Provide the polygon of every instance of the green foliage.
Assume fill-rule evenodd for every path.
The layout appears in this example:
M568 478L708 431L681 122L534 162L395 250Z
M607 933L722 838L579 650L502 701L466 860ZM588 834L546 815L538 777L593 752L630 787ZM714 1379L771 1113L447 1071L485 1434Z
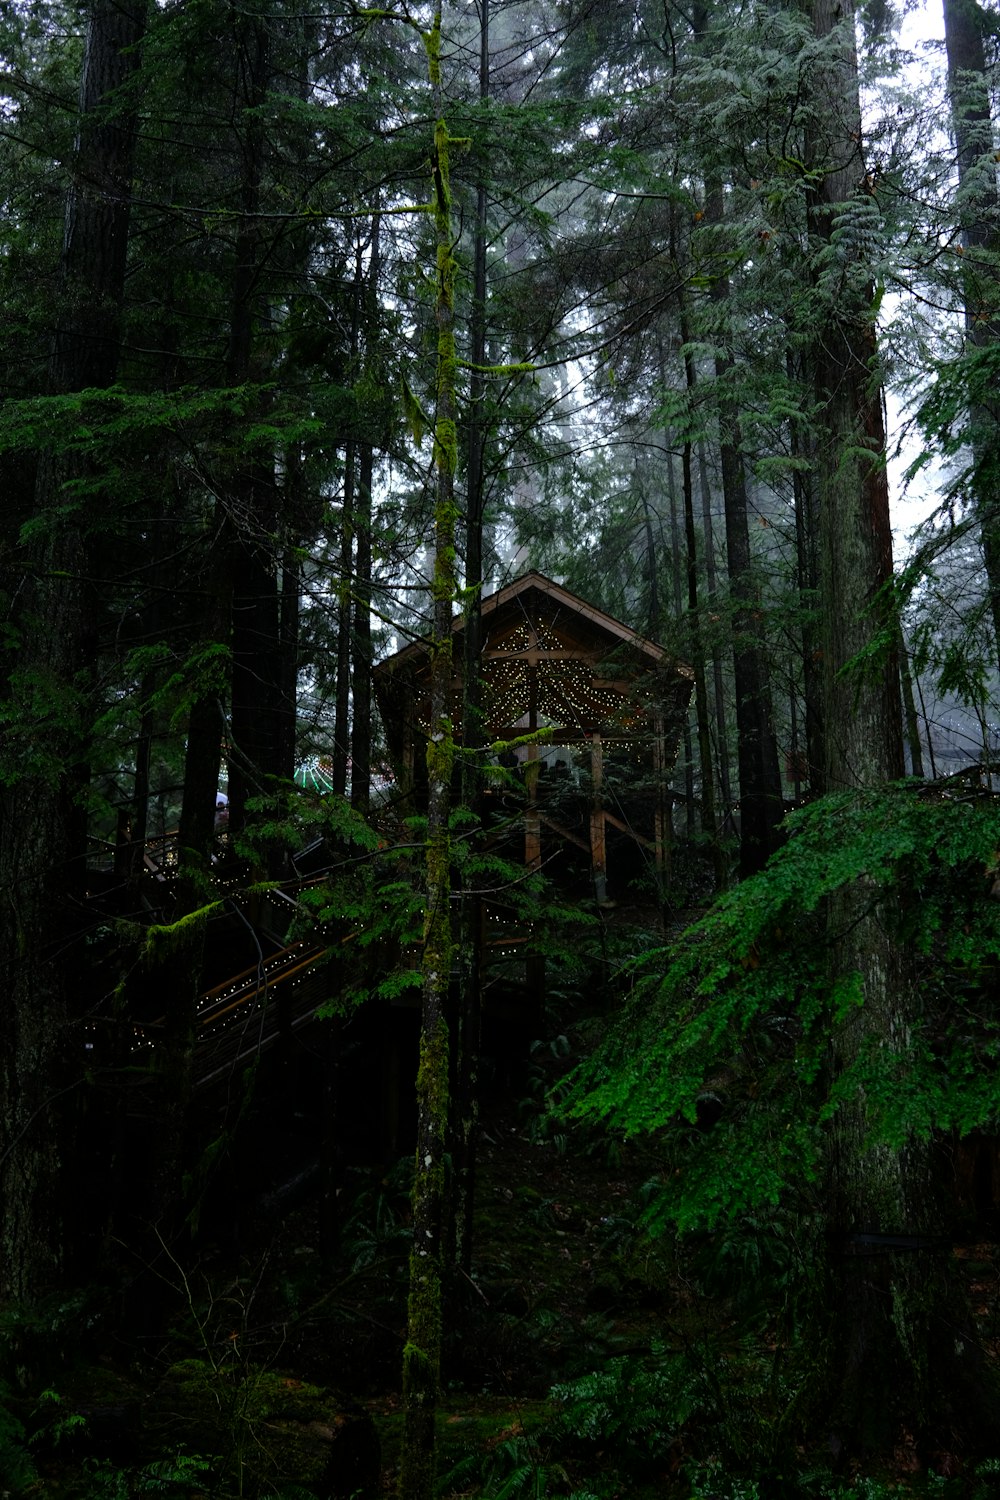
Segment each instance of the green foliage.
M618 1493L623 1486L638 1486L677 1468L681 1453L721 1454L732 1468L760 1473L772 1467L777 1456L788 1451L787 1410L794 1408L797 1389L795 1378L780 1374L776 1362L751 1343L723 1346L715 1338L689 1341L674 1349L655 1341L646 1355L612 1358L601 1368L570 1383L553 1387L552 1396L561 1405L553 1426L561 1455L578 1455L591 1472L600 1458L607 1473L602 1478L601 1493Z
M322 1388L260 1367L238 1349L239 1335L230 1334L228 1354L181 1360L166 1373L162 1394L166 1400L160 1426L213 1455L211 1469L223 1483L222 1493L253 1493L292 1497L315 1490L302 1489L287 1476L294 1475L305 1485L317 1485L330 1459L325 1443L311 1440L312 1429L329 1429L336 1424L337 1399ZM201 1458L185 1460L188 1483L211 1466ZM182 1481L169 1462L164 1465L164 1483L175 1484ZM157 1476L148 1469L143 1471L150 1487ZM154 1493L153 1487L135 1492Z
M798 1317L805 1299L803 1292L814 1288L819 1260L816 1242L819 1227L796 1211L780 1207L765 1215L744 1215L728 1220L712 1234L693 1234L680 1241L677 1248L687 1277L718 1306L726 1307L746 1334L777 1326L800 1332L804 1321ZM659 1183L649 1183L647 1197L655 1203L659 1196Z
M55 1379L52 1373L65 1363L68 1351L76 1350L82 1340L100 1320L101 1292L93 1287L76 1287L57 1291L29 1303L8 1303L0 1308L0 1396L9 1382L10 1388L22 1390L37 1387L38 1381Z
M524 1431L515 1431L504 1436L490 1445L485 1455L472 1455L458 1463L444 1479L443 1494L474 1493L478 1500L545 1500L551 1496L570 1496L572 1500L598 1500L591 1491L575 1489L565 1466L546 1454L537 1436ZM472 1493L465 1488L471 1480L476 1484Z
M622 1016L595 1057L578 1068L566 1110L570 1117L603 1119L630 1134L661 1130L672 1171L649 1210L649 1222L688 1229L775 1207L790 1192L804 1208L821 1175L826 1127L838 1110L864 1092L872 1140L895 1144L942 1129L963 1133L993 1123L1000 1108L997 1068L1000 1026L985 998L1000 963L1000 905L991 894L1000 822L991 796L972 801L902 784L889 790L832 795L788 819L788 843L761 874L721 898L677 943L638 960L632 971L633 991ZM833 1081L826 1074L827 1049L864 1002L858 974L830 975L826 899L847 887L865 892L867 903L914 958L921 1005L913 1026L897 1035L876 1036Z
M896 1476L860 1475L850 1478L835 1476L826 1465L805 1466L794 1465L776 1482L743 1476L731 1471L723 1461L716 1458L688 1466L690 1500L769 1500L775 1491L791 1494L804 1500L899 1500L903 1496L911 1496L918 1500L995 1500L1000 1461L987 1459L956 1478L948 1478L932 1472L915 1476L909 1483L902 1483Z
M53 1388L46 1388L39 1395L33 1417L33 1423L41 1424L35 1426L30 1441L34 1444L45 1444L57 1447L81 1436L87 1430L87 1419L81 1414L67 1408L62 1396Z
M699 1404L697 1382L686 1359L657 1347L648 1362L631 1356L610 1360L606 1366L571 1383L554 1386L552 1396L563 1407L558 1422L565 1439L595 1449L611 1445L632 1470L639 1473L662 1462Z
M171 662L172 670L162 678L145 707L147 711L168 713L171 727L175 730L185 726L193 704L203 697L224 691L231 666L230 648L221 642L201 642L189 653L187 660L178 665ZM134 655L126 664L126 672L132 675L148 671L156 665L166 664L166 647L150 648L136 660ZM155 653L162 653L162 663L155 662Z
M294 783L273 782L266 792L247 800L248 826L237 843L237 851L252 861L270 846L276 845L295 850L311 839L323 838L346 859L353 853L361 855L373 853L381 846L379 836L341 795L317 796Z
M10 1394L0 1385L0 1474L5 1482L11 1486L15 1495L26 1489L37 1479L37 1473L31 1456L27 1448L25 1428L8 1403Z
M422 983L415 961L423 936L426 819L413 817L405 823L405 840L390 845L343 804L341 813L331 812L334 832L343 840L354 839L358 850L333 867L322 883L300 890L297 900L316 922L336 930L343 967L337 995L328 1002L320 1014L342 1014L373 996L389 1000ZM461 806L449 815L452 885L483 897L524 941L518 949L519 961L543 954L568 982L584 976L589 961L588 938L598 936L596 919L572 906L551 902L543 876L526 876L523 864L479 843L479 822ZM373 955L379 959L379 976L373 979ZM324 798L324 811L340 799Z
M409 1220L409 1196L412 1185L413 1159L408 1155L398 1162L388 1175L362 1190L354 1201L341 1230L341 1250L352 1274L380 1265L404 1263L412 1241L412 1232Z
M401 381L404 414L414 445L419 448L428 425L428 419L418 399L414 394L404 376Z
M621 1495L659 1497L688 1482L697 1494L710 1473L738 1495L736 1474L777 1475L787 1461L789 1472L796 1464L787 1414L795 1409L799 1386L779 1368L779 1360L752 1343L720 1345L717 1340L688 1340L673 1349L656 1340L645 1354L613 1357L596 1369L552 1388L549 1413L540 1424L519 1424L486 1443L483 1452L466 1456L446 1478L443 1493L481 1496L485 1500L557 1495L612 1500Z
M206 425L216 426L221 434L237 420L255 412L263 398L277 395L274 387L261 384L203 390L192 387L164 394L155 391L131 392L119 386L5 403L0 421L0 453L22 450L80 454L90 458L121 455L122 445L136 442L149 443L155 434L185 431L193 438L204 436ZM319 419L273 408L264 427L240 427L241 438L265 450L276 441L294 442L320 430ZM25 535L44 525L44 518L35 517Z
M211 1466L207 1458L178 1451L170 1457L155 1460L137 1467L124 1469L103 1460L87 1459L84 1464L85 1476L76 1491L82 1499L92 1496L96 1500L134 1500L147 1496L162 1496L169 1500L186 1500L193 1492L203 1487L211 1472Z
M75 682L70 684L48 669L31 667L12 672L9 677L10 696L0 703L0 727L3 733L4 749L0 764L0 780L8 786L29 783L33 778L55 780L63 774L69 757L80 758L84 755L86 711L85 687Z

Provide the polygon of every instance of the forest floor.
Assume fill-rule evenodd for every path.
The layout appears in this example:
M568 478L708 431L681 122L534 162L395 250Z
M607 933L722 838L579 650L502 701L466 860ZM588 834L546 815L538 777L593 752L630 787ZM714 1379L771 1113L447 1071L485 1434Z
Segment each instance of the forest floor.
M927 1454L905 1433L888 1464L868 1473L837 1472L828 1451L795 1440L793 1414L808 1402L809 1361L788 1346L796 1341L782 1299L791 1263L768 1263L767 1247L753 1242L753 1227L722 1245L709 1236L680 1259L672 1239L648 1237L640 1223L648 1188L659 1170L655 1153L588 1140L540 1139L514 1108L493 1116L482 1153L473 1288L468 1290L451 1347L440 1440L441 1495L449 1500L563 1496L592 1500L645 1500L668 1496L762 1500L790 1496L877 1500L881 1495L1000 1496L1000 1462L968 1463L946 1444ZM1000 1244L985 1241L957 1246L953 1252L966 1281L983 1349L994 1362L1000 1353ZM394 1494L401 1423L397 1394L368 1397L382 1440L384 1494Z
M595 1016L555 1013L523 1065L484 1097L471 1272L456 1279L448 1306L439 1463L442 1500L542 1500L559 1495L584 1500L651 1500L655 1496L750 1500L803 1496L816 1500L878 1500L881 1495L1000 1497L1000 1462L965 1459L943 1435L929 1452L904 1433L890 1461L872 1474L839 1471L822 1439L806 1447L798 1434L823 1430L813 1409L815 1364L796 1298L802 1255L796 1223L779 1215L713 1236L651 1236L642 1221L665 1164L659 1145L624 1143L592 1128L568 1127L546 1111L545 1098L585 1049ZM341 1283L327 1288L321 1316L302 1320L295 1359L308 1377L352 1390L374 1418L382 1447L382 1493L394 1495L402 1424L398 1385L405 1307L409 1162L384 1175L361 1175L342 1229ZM952 1252L966 1281L984 1355L994 1364L1000 1351L1000 1245L973 1236ZM300 1248L310 1237L293 1218L285 1230Z
M568 1127L548 1113L545 1100L603 1022L577 998L553 1006L526 1058L497 1071L483 1096L472 1267L457 1277L448 1298L439 1463L441 1500L652 1500L653 1496L705 1500L874 1500L907 1494L988 1500L1000 1497L1000 1463L967 1460L944 1439L930 1452L903 1436L891 1462L875 1474L838 1473L822 1441L805 1448L799 1432L822 1430L810 1408L814 1367L795 1292L802 1270L796 1224L777 1215L721 1235L675 1239L648 1235L642 1218L665 1166L661 1146L626 1144L592 1128ZM261 1403L264 1378L296 1393L307 1388L342 1393L342 1412L378 1430L381 1494L394 1495L402 1424L399 1387L408 1270L410 1161L387 1168L353 1167L345 1179L337 1255L320 1255L319 1203L310 1197L246 1237L237 1256L231 1246L211 1250L168 1274L179 1294L168 1334L100 1342L78 1374L63 1370L51 1419L52 1452L39 1445L40 1484L11 1492L78 1500L157 1493L181 1498L255 1493L253 1482L215 1489L175 1470L160 1481L144 1453L115 1469L110 1459L92 1460L88 1487L72 1443L58 1444L76 1409L129 1416L134 1408L195 1412L225 1390L234 1445L244 1428L255 1446L274 1420ZM968 1286L985 1358L995 1363L1000 1347L1000 1246L984 1239L957 1246L953 1254ZM199 1452L196 1417L170 1436ZM325 1493L264 1486L257 1494Z

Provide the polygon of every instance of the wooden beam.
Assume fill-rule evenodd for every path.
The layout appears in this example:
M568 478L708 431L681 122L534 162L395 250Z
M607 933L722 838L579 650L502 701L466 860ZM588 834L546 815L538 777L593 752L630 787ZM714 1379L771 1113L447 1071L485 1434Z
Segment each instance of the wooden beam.
M577 661L593 666L606 658L606 654L575 648L556 650L545 649L534 645L518 649L489 648L482 653L483 660L522 660L534 665L542 662Z
M591 846L583 839L569 830L545 813L539 813L540 822L550 828L560 837L572 843L589 855Z
M657 701L653 716L653 762L656 781L655 840L655 862L661 888L661 902L664 896L664 883L670 875L672 821L667 782L664 717L662 703Z
M650 849L655 849L654 841L636 831L616 816L606 810L603 814L606 822L611 824L641 845Z

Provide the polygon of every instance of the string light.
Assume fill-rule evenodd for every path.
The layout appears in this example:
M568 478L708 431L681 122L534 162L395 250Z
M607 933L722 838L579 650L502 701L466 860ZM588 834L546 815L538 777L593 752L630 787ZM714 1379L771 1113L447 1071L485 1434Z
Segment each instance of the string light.
M326 757L318 757L303 763L295 770L294 777L296 784L305 790L311 790L323 795L333 791L332 764Z
M480 676L484 684L485 711L489 732L495 737L512 728L526 728L533 695L537 726L586 734L601 726L614 732L635 732L647 721L648 707L657 697L651 684L639 682L630 692L602 683L591 660L570 653L581 650L579 643L556 631L548 621L518 622L491 651L489 644L480 664ZM425 699L419 703L415 715L418 727L425 733L430 733L429 706ZM460 687L457 683L451 712L454 724L461 721ZM417 676L423 678L426 668L420 667Z
M263 964L245 976L237 976L225 988L208 991L195 1002L195 1017L200 1035L206 1042L235 1030L235 1023L241 1020L244 1030L249 1020L267 1010L274 989L280 984L287 984L289 990L296 990L312 976L293 972L297 969L312 967L326 950L318 949L311 952L303 940L265 960ZM154 1050L158 1044L158 1039L148 1036L141 1027L134 1027L131 1048L132 1053ZM260 1036L260 1044L272 1040L275 1036ZM282 971L293 970L291 974Z

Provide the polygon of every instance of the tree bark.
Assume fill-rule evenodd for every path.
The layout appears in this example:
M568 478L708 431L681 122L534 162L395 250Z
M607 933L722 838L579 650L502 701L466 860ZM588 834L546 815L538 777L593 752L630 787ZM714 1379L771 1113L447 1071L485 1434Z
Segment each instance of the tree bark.
M778 829L784 816L782 785L774 725L769 671L754 621L760 614L760 596L754 578L750 539L746 482L741 452L742 433L727 390L734 362L721 352L715 358L716 385L720 393L719 412L721 472L725 514L726 548L730 599L740 794L740 874L745 878L761 869L782 842ZM711 221L721 223L724 216L722 184L711 183L706 196L706 210ZM729 297L729 278L722 274L713 283L712 298L721 303Z
M870 785L902 775L903 759L893 608L886 591L892 580L891 534L882 403L870 278L861 257L845 265L837 290L829 289L825 322L810 351L821 420L815 470L818 507L826 775L829 790ZM813 88L824 132L815 146L824 174L811 206L811 227L820 242L831 242L840 217L863 197L865 179L852 6L844 0L813 0L816 37L829 40L825 66L817 69ZM883 658L849 673L843 669L867 651L882 628L889 630Z
M818 495L827 784L832 791L872 786L903 775L903 758L894 606L887 589L892 570L885 446L871 287L862 250L844 262L836 289L822 287L827 311L811 351L820 434L815 479ZM948 1375L942 1367L942 1310L948 1306L947 1259L928 1248L940 1226L928 1145L909 1138L901 1147L871 1146L868 1102L861 1089L843 1101L832 1122L829 1197L833 1281L833 1446L846 1455L887 1453L906 1431L927 1437L931 1413L954 1407L945 1387L961 1366L952 1353ZM895 945L875 888L862 880L832 901L827 912L831 977L858 975L861 1000L831 1039L830 1067L834 1080L863 1058L892 1058L906 1048L917 1005L917 989L907 956ZM811 145L812 165L824 173L810 208L811 230L821 245L837 245L833 232L865 191L853 9L842 0L813 0L815 37L825 45L811 82L818 132ZM884 1236L915 1237L921 1253L890 1246Z
M807 765L810 791L816 797L826 791L825 774L826 759L821 660L817 606L819 595L818 522L814 452L811 446L807 454L813 467L810 472L794 471L794 509L796 544L796 579L800 617L801 655ZM797 459L805 456L797 424L793 423L790 438L791 451ZM793 356L788 354L788 375L793 384L803 381Z
M722 648L718 631L711 631L711 649L714 721L716 728L716 751L722 809L719 831L724 835L734 832L734 803L729 762L729 738L726 708L726 695ZM698 446L698 462L702 507L702 525L705 560L706 598L709 618L717 621L719 616L718 575L715 556L715 538L712 511L712 495L703 440Z
M682 488L685 534L685 568L687 583L687 614L692 650L692 664L695 674L695 694L697 729L701 770L701 829L710 851L717 891L724 889L727 882L727 863L716 820L714 769L708 713L705 652L699 607L697 545L695 529L691 440L686 437L682 449ZM696 373L689 345L688 333L682 313L681 339L685 349L684 361L687 390L693 394L696 384Z
M352 776L351 805L365 817L369 812L371 777L371 683L372 661L371 621L372 554L372 488L374 469L374 437L366 432L362 442L353 523L356 542L353 632L353 711L351 741ZM378 283L381 259L381 216L377 210L372 217L368 275L364 290L365 374L370 380L375 380L377 368L375 349L378 321Z
M470 328L470 361L472 369L468 407L465 578L466 595L462 679L463 683L461 788L463 805L478 818L482 807L481 749L483 744L481 665L482 644L483 544L485 485L486 382L485 377L487 322L487 191L482 175L477 186L473 257L473 280ZM457 1024L454 1029L454 1092L452 1114L453 1199L450 1212L448 1262L468 1274L471 1268L478 1124L478 1082L481 1022L482 901L464 876L460 902L458 954L459 975ZM490 65L489 0L479 0L479 98L482 103L489 99Z
M673 604L678 620L684 615L684 603L682 576L683 548L681 538L673 460L673 456L668 449L663 449L666 465L668 499L670 511L671 561L671 575ZM695 834L694 760L690 718L689 713L685 718L683 727L685 824L688 841L692 840ZM663 365L661 356L661 381L663 378Z
M962 264L966 333L969 344L980 348L994 345L1000 337L1000 306L996 286L997 215L998 203L989 81L984 50L984 14L977 0L943 0L950 101L959 180L958 215L964 253ZM995 663L1000 659L1000 402L981 399L972 403L970 411L973 458L973 497L980 530L994 631Z
M453 950L450 904L451 850L449 823L454 746L451 718L452 614L457 588L455 548L456 520L454 479L457 455L456 399L457 365L454 319L454 263L449 164L450 139L444 114L441 69L441 5L439 0L430 32L423 34L437 110L432 161L432 207L436 240L437 403L434 432L434 462L436 479L429 741L427 750L428 806L421 1021L417 1083L417 1143L413 1192L413 1240L410 1259L407 1339L403 1361L404 1430L399 1483L400 1500L432 1500L435 1488L436 1422L441 1366L444 1226L447 1199L446 1160L450 1070L447 1012Z
M35 491L36 516L46 524L23 554L24 577L17 596L22 645L8 689L26 740L7 749L16 761L14 779L6 778L0 804L0 888L5 893L0 932L0 977L5 1001L0 1008L0 1297L30 1303L56 1284L67 1248L58 1100L82 1082L82 1064L71 1056L71 1000L79 957L73 938L80 926L86 850L86 819L82 796L87 776L87 738L95 709L89 698L95 653L87 526L81 514L61 515L65 483L79 475L79 461L49 454L40 460ZM146 16L146 0L99 0L89 8L80 95L80 124L65 208L58 319L49 365L49 391L54 395L113 384L117 369L129 228L136 121L133 95Z
M280 772L283 736L281 695L283 656L276 542L278 525L274 456L256 448L241 453L232 476L219 534L232 562L232 664L229 763L229 821L231 838L254 821L246 802L267 792ZM259 282L265 259L260 213L267 144L261 113L271 79L270 32L262 17L245 14L237 19L234 31L238 142L241 156L240 217L236 238L226 378L232 388L260 377L260 358L254 354L261 296ZM269 875L281 875L280 855L269 850L264 860Z
M337 644L333 747L331 779L333 792L342 796L347 791L350 736L350 684L352 608L351 594L354 572L354 505L357 450L356 440L352 435L345 448L341 520L340 578L337 617ZM352 330L352 344L356 338L356 332Z

